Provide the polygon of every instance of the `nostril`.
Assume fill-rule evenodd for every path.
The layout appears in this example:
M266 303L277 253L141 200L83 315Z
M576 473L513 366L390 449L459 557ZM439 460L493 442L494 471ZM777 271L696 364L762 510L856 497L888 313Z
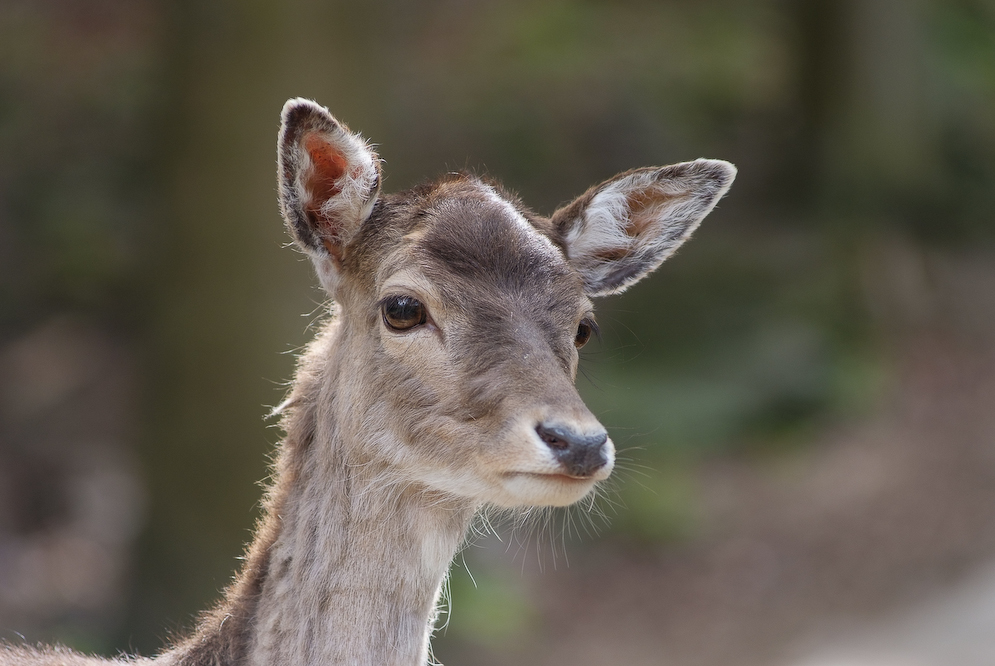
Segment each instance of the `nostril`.
M603 430L599 432L588 434L579 433L568 427L558 425L540 424L536 426L536 431L542 441L554 449L561 450L572 447L593 448L599 447L607 441L607 432Z
M536 431L541 440L554 450L565 450L570 446L569 435L564 433L562 428L552 427L547 427L543 425L537 425Z

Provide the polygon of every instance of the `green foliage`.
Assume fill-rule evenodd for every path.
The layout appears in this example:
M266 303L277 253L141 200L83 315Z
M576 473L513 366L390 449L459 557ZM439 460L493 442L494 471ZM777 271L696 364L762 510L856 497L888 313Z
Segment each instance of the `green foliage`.
M649 546L686 539L696 532L699 507L693 468L689 465L687 460L671 459L664 463L658 462L652 467L642 465L629 470L627 457L623 451L616 482L618 490L616 510L609 515L611 533Z
M154 90L153 80L155 48L147 25L141 22L150 12L149 5L136 4L130 12L91 23L91 34L81 30L75 20L86 22L86 12L62 14L53 6L11 1L0 9L0 188L0 335L65 308L102 311L104 317L115 318L115 297L126 291L145 249L141 244L151 222L149 211L143 207L150 194L146 177L153 156L136 148L145 145L140 138Z
M498 648L512 641L519 643L525 642L536 630L537 611L525 588L523 577L518 569L505 566L473 566L472 572L468 570L463 559L457 558L448 582L451 599L445 615L439 622L445 627L438 632L444 636L450 632L456 637L463 637L493 648Z

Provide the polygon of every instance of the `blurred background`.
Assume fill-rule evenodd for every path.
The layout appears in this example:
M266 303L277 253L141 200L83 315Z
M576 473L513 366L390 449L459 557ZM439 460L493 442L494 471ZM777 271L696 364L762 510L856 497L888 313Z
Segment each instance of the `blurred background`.
M123 650L152 654L216 598L231 576L255 518L267 461L281 435L263 416L279 400L324 301L301 254L289 250L276 205L274 148L280 108L289 96L310 96L380 146L389 192L460 167L494 175L546 215L602 178L632 167L716 156L738 164L739 180L689 244L650 279L599 306L604 339L585 348L579 386L620 449L620 470L595 506L477 540L458 560L451 579L452 611L434 644L441 662L480 664L995 664L995 100L995 3L990 0L515 0L342 2L311 0L0 0L0 640L55 641L109 656Z

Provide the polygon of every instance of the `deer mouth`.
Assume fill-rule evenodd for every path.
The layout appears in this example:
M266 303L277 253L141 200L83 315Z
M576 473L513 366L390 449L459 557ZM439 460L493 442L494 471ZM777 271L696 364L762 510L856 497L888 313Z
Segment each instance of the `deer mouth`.
M542 473L528 472L509 472L504 475L509 478L518 477L522 477L556 481L564 483L589 483L595 481L600 480L594 473L587 475L573 475L561 472Z
M496 503L502 506L565 506L575 503L587 495L606 474L579 476L551 470L547 472L517 471L508 471L501 474L504 497Z

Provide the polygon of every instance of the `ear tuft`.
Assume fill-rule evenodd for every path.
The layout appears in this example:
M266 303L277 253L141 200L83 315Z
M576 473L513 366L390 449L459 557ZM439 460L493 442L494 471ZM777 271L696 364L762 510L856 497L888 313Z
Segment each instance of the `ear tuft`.
M278 168L281 210L289 229L300 247L313 257L323 282L333 281L349 242L371 212L379 191L380 175L380 160L360 136L352 133L323 107L312 101L298 98L290 100L284 105L278 147Z
M626 172L592 188L572 203L555 212L552 219L562 238L569 260L582 276L588 295L597 296L619 293L655 269L684 243L731 185L736 173L735 166L725 161L700 159L664 167L649 167Z

